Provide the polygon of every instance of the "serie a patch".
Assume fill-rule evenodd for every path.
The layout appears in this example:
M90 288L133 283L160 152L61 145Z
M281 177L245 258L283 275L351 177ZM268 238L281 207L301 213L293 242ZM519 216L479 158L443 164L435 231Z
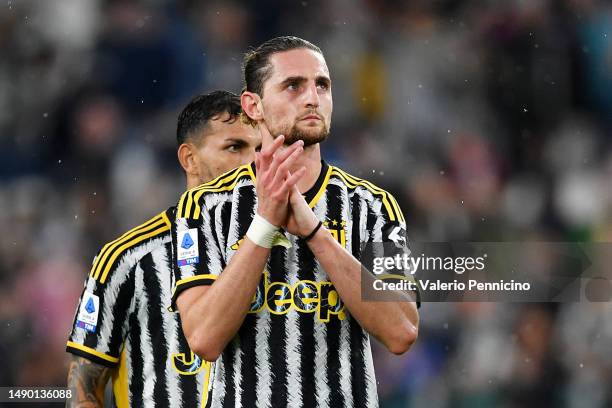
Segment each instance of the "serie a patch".
M88 291L85 291L80 305L79 310L76 321L76 327L84 329L91 332L95 332L97 324L99 312L99 297Z
M178 232L177 237L177 262L178 266L184 266L194 264L199 261L198 236L196 227L188 230Z

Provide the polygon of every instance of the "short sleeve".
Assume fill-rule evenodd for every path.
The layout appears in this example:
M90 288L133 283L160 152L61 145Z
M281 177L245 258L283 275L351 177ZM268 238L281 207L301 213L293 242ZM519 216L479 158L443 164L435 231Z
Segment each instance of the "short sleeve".
M381 205L381 211L370 213L373 219L369 220L369 224L372 225L372 229L369 233L367 242L372 250L381 253L378 255L387 258L396 258L398 255L411 254L408 239L405 220L397 202L390 194L386 193L386 199L389 205ZM419 286L413 275L413 271L406 269L395 269L393 274L387 274L384 280L393 281L397 281L401 279L410 281L417 289ZM417 307L420 307L421 295L419 289L415 291ZM389 207L393 210L388 211L384 210Z
M183 291L192 287L203 285L211 285L225 268L225 257L216 238L216 234L214 222L207 212L202 211L197 218L177 217L172 227L173 280L172 285L173 289L170 307L170 311L176 311L176 300Z
M100 276L95 277L96 266L105 261L105 253L103 249L96 258L92 270L85 283L83 291L80 297L67 344L66 351L79 356L84 357L96 363L112 367L118 363L123 344L128 331L130 318L133 311L134 287L134 268L125 262L119 262L109 269L106 279L102 284Z

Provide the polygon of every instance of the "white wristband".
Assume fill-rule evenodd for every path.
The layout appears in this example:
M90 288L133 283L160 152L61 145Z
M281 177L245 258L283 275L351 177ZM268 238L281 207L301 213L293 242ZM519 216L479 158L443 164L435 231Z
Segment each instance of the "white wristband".
M256 213L251 223L246 235L249 239L257 245L266 248L272 248L274 242L278 231L279 227L275 226L262 217Z

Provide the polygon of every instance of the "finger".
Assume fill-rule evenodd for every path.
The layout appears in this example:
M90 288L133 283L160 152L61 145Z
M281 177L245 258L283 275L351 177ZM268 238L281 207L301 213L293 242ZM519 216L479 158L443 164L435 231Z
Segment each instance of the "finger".
M260 154L259 152L255 152L255 162L256 172L257 174L261 174L262 169L261 168L261 163Z
M281 162L285 160L293 151L293 150L304 146L304 142L301 140L299 140L289 145L284 149L280 149L278 150L273 154L273 158L277 159Z
M298 189L297 184L294 184L291 188L289 194L289 200L290 204L292 204L296 202L296 201L299 197L297 196L301 196L301 194Z
M260 135L262 138L267 137L273 138L266 124L263 121L258 124L258 128Z
M294 147L292 144L292 149L293 151L282 163L278 164L279 162L276 158L270 166L269 173L274 175L272 181L273 185L278 186L282 184L282 182L290 176L289 172L291 168L303 151L303 148L300 146Z
M289 177L284 181L282 188L283 191L291 191L291 189L295 187L297 191L297 182L302 178L306 171L306 167L302 167L297 171L295 172ZM297 194L301 194L298 189Z
M284 177L284 172L289 169L291 164L284 166L282 170L279 170L280 166L288 160L296 151L303 152L303 141L300 140L295 142L287 148L281 151L277 152L274 156L272 161L268 167L268 172L273 175L275 175L280 171Z
M260 151L266 165L272 158L274 154L283 144L285 139L283 135L280 135L274 139L272 143L264 147Z
M262 173L267 173L269 167L273 159L275 153L280 149L283 144L284 140L284 136L280 135L279 137L275 139L272 143L265 148L260 151L260 164Z

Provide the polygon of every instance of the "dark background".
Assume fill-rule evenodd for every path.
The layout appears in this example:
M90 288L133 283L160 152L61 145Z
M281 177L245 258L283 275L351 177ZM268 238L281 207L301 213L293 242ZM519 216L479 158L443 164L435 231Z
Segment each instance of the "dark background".
M326 159L393 192L403 209L412 241L611 241L612 232L612 3L597 0L429 1L258 1L240 2L186 1L4 0L0 6L0 346L0 385L65 385L67 355L63 350L79 294L93 256L103 244L175 202L185 184L175 154L175 126L178 113L192 95L218 88L241 90L240 64L244 51L273 36L291 34L306 38L323 48L331 72L335 105L331 136L323 148ZM373 347L382 407L602 407L612 405L612 309L609 302L563 304L471 303L423 304L419 339L410 352L400 358Z

